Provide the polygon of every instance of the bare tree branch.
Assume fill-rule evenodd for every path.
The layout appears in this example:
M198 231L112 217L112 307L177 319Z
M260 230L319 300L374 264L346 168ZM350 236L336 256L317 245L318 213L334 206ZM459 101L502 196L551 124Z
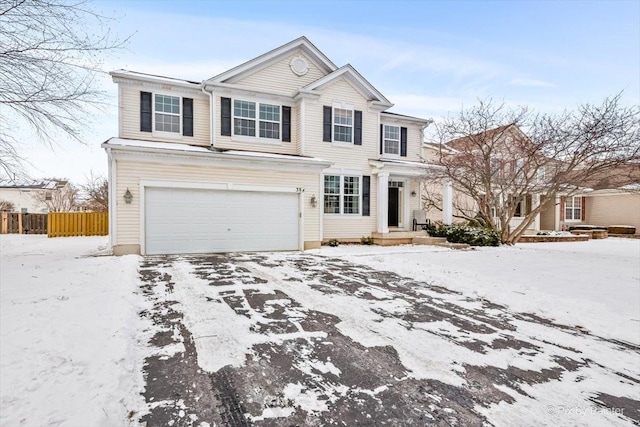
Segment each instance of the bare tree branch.
M105 94L96 88L96 78L102 71L102 55L122 47L128 40L120 40L112 35L108 26L113 19L99 14L91 9L89 1L49 0L0 0L0 173L11 175L22 170L22 160L15 148L16 137L21 130L29 129L35 132L42 141L50 141L54 131L61 131L77 141L81 141L82 129L89 114L102 108Z
M541 212L555 204L557 195L571 196L589 188L610 188L640 181L640 110L638 106L626 107L620 106L620 94L607 99L600 105L582 105L574 112L567 112L557 115L534 114L525 108L507 109L504 104L494 104L491 100L481 101L475 106L436 124L433 137L440 142L440 149L435 161L443 169L432 171L428 179L451 180L458 195L454 203L456 217L474 220L498 232L503 243L515 243ZM442 202L436 192L423 194L423 204L432 207ZM527 212L518 212L524 206L523 201L542 196L541 204L529 203ZM513 230L509 226L516 213L524 219Z

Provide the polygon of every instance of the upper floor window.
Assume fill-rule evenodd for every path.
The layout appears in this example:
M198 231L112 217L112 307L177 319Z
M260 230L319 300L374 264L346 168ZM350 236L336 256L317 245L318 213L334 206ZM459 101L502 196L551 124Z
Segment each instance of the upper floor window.
M234 104L233 113L234 135L238 135L256 137L256 128L258 128L258 134L260 138L276 139L280 140L280 127L281 119L280 106L271 104L259 103L235 99ZM260 112L256 118L256 111Z
M571 197L567 197L565 203L565 220L569 220L580 221L582 218L582 196L573 196Z
M357 176L324 175L324 214L360 214L361 210L361 177Z
M400 155L400 127L396 126L384 125L383 150L383 154Z
M333 107L333 121L334 141L341 142L353 143L353 117L354 109Z
M155 109L155 130L158 131L165 132L180 133L180 98L178 97L159 94L155 94L155 101L154 105Z
M177 96L173 96L157 93L140 91L140 132L163 132L165 137L168 133L172 136L194 136L194 121L193 98L189 98Z

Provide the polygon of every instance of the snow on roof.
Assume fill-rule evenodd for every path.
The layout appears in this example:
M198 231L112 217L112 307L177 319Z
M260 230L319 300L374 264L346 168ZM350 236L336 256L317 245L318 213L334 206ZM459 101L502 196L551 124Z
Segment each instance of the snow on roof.
M23 180L20 181L8 179L0 180L0 188L28 189L40 189L53 190L65 185L68 181L44 180L33 180L29 181Z
M180 79L171 77L164 76L132 71L124 69L118 69L120 70L111 71L109 74L116 77L129 77L146 80L151 79L155 81L162 81L168 83L178 83L183 84L196 85L200 86L201 82L192 81L184 79Z
M227 156L281 160L285 160L301 161L320 164L325 163L329 164L331 162L318 158L292 155L236 150L213 150L208 147L188 145L181 143L177 143L157 142L140 140L117 138L113 137L103 143L103 148L113 148L118 147L137 148L168 151L198 153L222 156Z
M395 116L402 119L406 119L414 121L418 121L428 123L432 123L433 121L432 119L418 118L420 117L411 116L397 113L388 111L384 111L380 113L383 115Z

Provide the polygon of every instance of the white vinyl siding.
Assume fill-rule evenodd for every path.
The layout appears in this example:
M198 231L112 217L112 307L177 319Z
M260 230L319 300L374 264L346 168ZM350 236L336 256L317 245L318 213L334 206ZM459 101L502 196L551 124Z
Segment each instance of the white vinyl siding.
M140 91L153 92L157 89L141 85L120 83L119 88L119 137L124 138L163 142L182 143L193 145L210 146L209 119L210 115L209 98L200 91L162 89L159 93L171 96L193 98L193 119L194 137L182 136L182 130L170 139L151 132L140 132Z
M300 88L308 85L323 77L324 73L320 69L314 61L300 50L287 55L279 61L246 77L230 82L236 84L243 86L257 89L263 91L271 91L281 93L288 96ZM308 65L308 72L302 76L298 76L294 74L290 67L291 59L297 56L302 56L306 61Z
M597 196L590 196L586 198L586 223L594 225L606 226L615 225L624 225L635 226L637 234L640 234L640 194L626 193L628 194L615 194L613 195L605 194Z

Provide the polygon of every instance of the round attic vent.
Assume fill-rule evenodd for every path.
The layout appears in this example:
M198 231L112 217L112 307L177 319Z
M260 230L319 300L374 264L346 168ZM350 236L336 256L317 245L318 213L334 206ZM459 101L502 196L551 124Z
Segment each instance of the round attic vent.
M290 66L292 70L296 75L301 76L305 75L308 71L308 66L307 62L304 58L300 57L295 57L290 61Z

